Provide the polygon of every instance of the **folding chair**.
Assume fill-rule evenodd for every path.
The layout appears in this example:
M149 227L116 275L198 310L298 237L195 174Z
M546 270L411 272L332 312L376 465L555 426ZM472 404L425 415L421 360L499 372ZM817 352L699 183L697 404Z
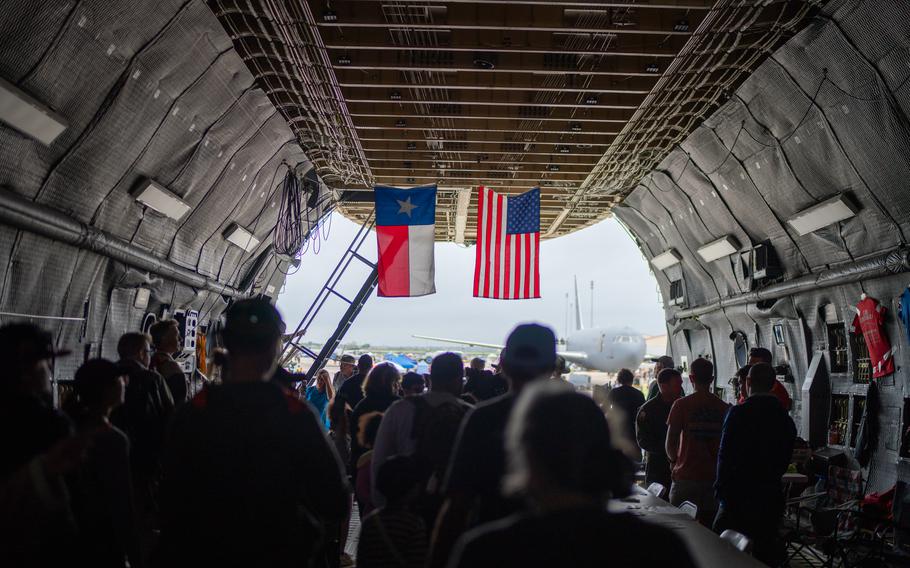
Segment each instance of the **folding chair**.
M693 519L697 518L698 507L693 503L689 501L685 501L680 504L678 508L683 511L689 516Z
M655 482L648 485L647 491L656 497L664 499L666 498L668 491L666 487L659 483Z
M884 556L889 523L865 514L860 509L863 497L863 485L862 472L830 465L824 491L807 494L787 501L788 515L786 521L785 540L788 552L786 565L798 557L803 561L824 566L828 568L855 566Z
M752 541L746 535L730 529L726 529L721 533L720 538L728 542L740 551L751 554L752 548Z

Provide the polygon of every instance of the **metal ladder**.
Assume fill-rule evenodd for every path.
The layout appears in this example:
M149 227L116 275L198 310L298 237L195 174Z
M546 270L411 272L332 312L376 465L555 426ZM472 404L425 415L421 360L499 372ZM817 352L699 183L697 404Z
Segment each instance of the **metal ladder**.
M315 360L305 375L307 382L311 381L317 372L332 355L359 314L378 282L378 271L375 264L363 256L359 252L375 223L375 212L371 212L370 216L362 223L357 233L293 333L286 337L280 363L285 364L297 353L301 353ZM331 294L337 297L349 305L337 326L318 353L300 343ZM370 267L370 273L354 297L349 299L335 289L354 259Z

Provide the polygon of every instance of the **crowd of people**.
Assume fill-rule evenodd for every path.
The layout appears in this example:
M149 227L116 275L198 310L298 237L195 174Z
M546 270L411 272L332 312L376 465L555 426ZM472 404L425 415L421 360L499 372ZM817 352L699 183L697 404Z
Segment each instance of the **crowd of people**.
M744 389L736 406L731 406L711 391L715 379L713 363L703 358L694 359L688 370L693 392L687 396L683 389L683 376L668 355L655 360L655 379L650 386L647 400L632 384L632 373L624 369L618 373L616 386L609 395L610 404L625 418L626 431L634 435L638 452L644 451L645 485L669 490L666 496L672 505L693 504L698 521L719 533L731 528L752 539L756 557L771 565L779 564L783 550L778 538L778 529L784 513L783 476L791 462L797 430L788 412L792 403L787 390L776 378L770 351L757 346L750 351L748 364L737 371Z
M607 512L607 500L629 495L635 464L617 438L635 439L647 454L647 479L669 485L671 502L693 501L706 523L717 499L720 505L715 526L735 528L761 541L778 510L772 507L793 435L792 420L771 393L774 378L767 363L753 364L746 382L750 396L733 411L708 391L713 373L709 361L695 360L690 369L695 392L681 399L681 375L669 362L657 377L657 395L648 401L630 391L631 374L621 373L614 400L627 417L612 430L603 408L559 379L555 333L545 326L524 323L513 330L493 372L478 358L466 368L459 355L444 352L433 359L428 376L400 372L391 364L343 354L335 377L321 369L310 384L277 368L284 323L268 301L252 299L232 303L221 331L220 378L189 398L186 379L174 357L181 347L178 326L166 320L155 324L148 335L129 331L118 342L118 361L89 359L75 373L72 395L57 407L52 402L51 364L66 352L55 348L50 334L26 323L0 327L0 355L6 363L0 389L0 532L7 541L0 548L0 564L7 566L48 566L74 562L103 567L208 566L333 566L353 564L343 550L355 505L362 519L356 565L364 567L601 566L606 554L620 565L694 565L684 543L670 531L628 515Z

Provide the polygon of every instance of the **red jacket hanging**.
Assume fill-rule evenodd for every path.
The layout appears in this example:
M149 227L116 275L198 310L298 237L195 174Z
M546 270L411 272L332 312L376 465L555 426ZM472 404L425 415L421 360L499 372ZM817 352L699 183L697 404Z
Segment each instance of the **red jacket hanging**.
M868 350L874 378L883 377L894 373L894 365L890 343L888 338L884 331L884 316L885 308L876 300L870 297L864 297L856 307L856 315L850 328L850 333L856 333L860 330L863 336Z

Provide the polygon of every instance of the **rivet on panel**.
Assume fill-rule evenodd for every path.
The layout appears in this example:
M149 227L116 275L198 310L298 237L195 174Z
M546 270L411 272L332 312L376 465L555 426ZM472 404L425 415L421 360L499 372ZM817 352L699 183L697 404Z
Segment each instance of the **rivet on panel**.
M153 99L155 99L159 98L161 92L160 89L156 89L153 95Z
M219 153L217 155L218 158L222 157L223 153L223 149L222 151L219 151Z
M175 107L172 112L172 116L177 116L177 115L179 111L179 107Z
M114 44L110 44L106 52L108 56L111 56L115 50L115 48L116 48Z
M132 79L134 79L134 80L139 78L141 74L141 70L139 70L137 69L132 75Z
M83 15L79 20L77 24L79 26L77 27L83 28L87 22L87 17Z
M243 181L244 183L247 178L247 176L248 175L244 174L241 179L242 183Z
M192 123L189 128L189 132L194 132L196 127L196 124L194 123Z
M801 140L799 136L794 136L794 140L798 145L801 144Z
M235 168L235 163L231 162L229 166L229 169L232 170Z

